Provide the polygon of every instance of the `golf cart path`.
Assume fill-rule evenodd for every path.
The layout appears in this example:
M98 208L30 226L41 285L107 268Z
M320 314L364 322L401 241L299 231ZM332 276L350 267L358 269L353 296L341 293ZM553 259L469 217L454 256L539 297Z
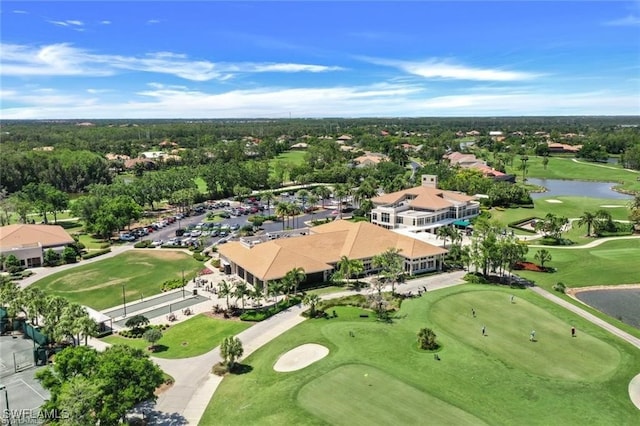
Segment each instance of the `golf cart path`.
M560 246L538 245L529 245L529 247L540 248L566 249L582 249L595 247L606 242L627 239L640 239L640 235L632 235L630 236L626 236L608 237L597 239L588 243L583 245L571 246Z
M640 173L639 171L631 169L615 167L598 164L593 164L589 162L580 161L576 159L572 159L573 162L581 164L610 169L615 170L621 170L633 173Z
M164 371L175 379L173 386L160 394L154 407L149 407L153 412L154 424L167 426L185 423L176 423L176 414L182 417L187 424L197 425L223 378L210 373L213 365L222 360L218 346L206 354L196 357L184 359L168 359L152 358ZM241 361L261 347L306 319L300 315L306 308L301 305L297 305L253 326L237 335L243 344L244 352ZM462 277L466 274L464 270L411 280L396 287L396 291L403 292L411 291L415 293L424 286L430 291L453 286L463 283ZM353 290L321 296L324 300L362 293Z
M531 290L545 298L586 319L592 323L604 329L635 346L636 348L640 349L640 339L630 334L623 331L575 305L539 287L531 287ZM637 374L630 382L628 386L629 397L635 406L640 410L640 374Z

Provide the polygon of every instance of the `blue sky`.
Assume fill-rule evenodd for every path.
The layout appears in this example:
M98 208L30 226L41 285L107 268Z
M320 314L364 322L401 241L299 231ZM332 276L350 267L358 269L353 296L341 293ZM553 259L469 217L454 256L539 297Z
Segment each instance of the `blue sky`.
M158 1L77 1L65 2L3 1L0 5L1 32L0 69L1 119L193 118L222 118L483 116L556 115L640 115L640 2L552 1L451 1L447 2L317 1L188 2Z

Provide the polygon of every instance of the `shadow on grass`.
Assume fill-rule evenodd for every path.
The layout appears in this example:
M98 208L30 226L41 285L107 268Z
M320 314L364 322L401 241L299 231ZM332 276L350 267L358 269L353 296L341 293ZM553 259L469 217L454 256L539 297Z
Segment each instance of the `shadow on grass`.
M156 345L152 348L154 349L149 351L154 354L159 353L166 352L169 348L168 346L164 345Z
M238 364L235 364L231 373L236 375L240 375L250 373L253 369L252 365L236 363Z

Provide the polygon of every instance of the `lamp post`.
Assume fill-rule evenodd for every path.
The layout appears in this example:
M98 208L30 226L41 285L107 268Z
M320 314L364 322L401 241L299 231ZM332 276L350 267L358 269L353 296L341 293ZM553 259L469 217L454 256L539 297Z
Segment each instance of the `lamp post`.
M123 306L124 313L123 315L125 318L127 314L126 311L126 303L125 290L125 286L123 283L122 288Z
M182 271L182 292L183 300L185 297L185 283L184 272L184 268Z
M0 390L4 390L5 398L6 411L7 419L7 426L11 426L11 413L9 408L8 391L6 387L6 385L0 385Z

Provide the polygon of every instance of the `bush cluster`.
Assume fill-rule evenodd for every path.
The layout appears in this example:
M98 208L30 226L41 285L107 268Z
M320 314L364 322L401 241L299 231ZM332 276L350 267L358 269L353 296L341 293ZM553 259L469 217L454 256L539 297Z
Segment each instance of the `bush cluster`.
M467 273L464 277L463 279L468 282L472 284L486 284L490 282L481 274L477 273Z
M175 289L183 287L183 283L182 279L178 278L168 280L163 283L161 289L164 292Z
M245 312L240 315L240 319L244 321L248 321L257 322L262 321L290 307L301 303L301 297L294 296L287 300L283 300L270 307L263 309L250 310Z
M111 247L97 251L91 252L86 253L82 255L82 259L85 260L100 256L108 253L111 252Z
M130 338L135 339L142 338L144 334L147 330L155 328L163 331L170 327L166 324L161 325L155 325L131 329L127 329L119 331L119 335L126 338Z
M184 248L183 246L174 244L164 244L160 247L163 248L173 249L178 248Z
M197 261L204 261L208 259L208 257L199 252L194 252L193 254L193 258Z
M566 287L563 282L559 282L553 286L552 289L561 293L565 293L566 289Z
M146 240L142 240L134 244L134 248L147 248L151 246L152 242L151 240L147 239Z

